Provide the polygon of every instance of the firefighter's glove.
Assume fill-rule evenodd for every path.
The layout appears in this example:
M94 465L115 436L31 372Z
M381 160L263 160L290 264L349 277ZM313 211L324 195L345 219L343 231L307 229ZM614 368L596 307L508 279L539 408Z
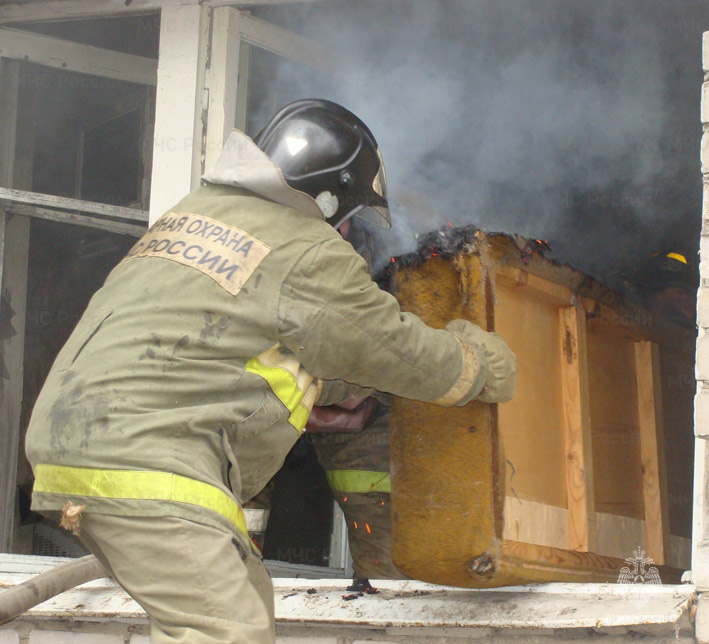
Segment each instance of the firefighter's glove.
M461 341L473 347L480 362L487 365L487 377L482 389L474 399L489 403L496 403L509 401L513 395L515 386L516 364L516 358L503 339L497 334L485 331L476 325L466 320L458 319L452 321L446 326L446 330L453 334Z

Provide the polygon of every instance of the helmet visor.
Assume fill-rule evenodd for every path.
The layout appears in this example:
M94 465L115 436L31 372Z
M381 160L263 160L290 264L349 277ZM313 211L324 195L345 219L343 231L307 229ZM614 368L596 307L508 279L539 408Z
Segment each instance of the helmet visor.
M360 210L356 211L356 215L379 226L387 229L391 227L391 221L387 199L388 190L385 167L380 149L377 147L377 154L379 162L379 169L373 180L372 187L373 191L378 198L370 205L366 206Z
M389 209L387 206L375 205L371 206L366 206L353 214L376 225L387 229L391 228L391 221Z
M377 147L377 153L379 161L379 169L373 181L372 187L375 193L386 201L387 199L388 190L385 167L380 149Z

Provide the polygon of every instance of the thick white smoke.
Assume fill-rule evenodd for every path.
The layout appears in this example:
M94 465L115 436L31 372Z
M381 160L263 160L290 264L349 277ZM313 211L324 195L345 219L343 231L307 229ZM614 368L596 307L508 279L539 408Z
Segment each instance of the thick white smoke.
M318 96L342 103L370 125L384 153L396 220L386 254L397 254L415 248L415 236L450 222L550 239L557 256L601 277L639 265L666 242L690 251L698 245L701 185L698 165L701 31L709 28L709 2L675 0L671 3L634 0L358 0L354 2L312 2L296 14L288 7L292 28L334 47L345 62L335 77L304 71L299 75L290 64L275 80L275 86L289 96Z

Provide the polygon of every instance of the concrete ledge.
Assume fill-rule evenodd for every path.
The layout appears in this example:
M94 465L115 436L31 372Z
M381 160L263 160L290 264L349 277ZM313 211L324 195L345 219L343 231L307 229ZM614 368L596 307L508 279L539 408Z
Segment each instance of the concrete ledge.
M380 592L372 595L353 593L347 590L348 580L274 579L275 603L279 642L318 642L313 636L320 633L327 643L330 634L345 628L352 638L364 641L380 641L385 633L390 641L404 641L414 635L423 643L427 638L460 637L474 638L495 632L520 634L518 628L529 634L550 635L566 630L576 638L583 628L620 637L621 633L641 632L662 638L674 633L694 634L690 616L695 600L695 589L693 585L591 584L545 584L485 590L456 589L411 581L379 581L376 586ZM148 619L143 610L112 581L101 579L88 583L39 605L7 626L21 635L31 629L86 631L128 638L147 634ZM0 589L14 585L65 560L0 554ZM13 642L12 633L0 631L0 642ZM299 639L305 633L309 639Z

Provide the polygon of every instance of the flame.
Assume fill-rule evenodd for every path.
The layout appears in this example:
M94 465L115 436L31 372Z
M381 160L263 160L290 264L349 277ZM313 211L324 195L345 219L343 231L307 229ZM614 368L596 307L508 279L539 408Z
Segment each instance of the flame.
M372 532L368 523L365 523L365 527L368 533L371 534Z
M358 526L356 521L354 521L353 524L355 529L358 529Z

